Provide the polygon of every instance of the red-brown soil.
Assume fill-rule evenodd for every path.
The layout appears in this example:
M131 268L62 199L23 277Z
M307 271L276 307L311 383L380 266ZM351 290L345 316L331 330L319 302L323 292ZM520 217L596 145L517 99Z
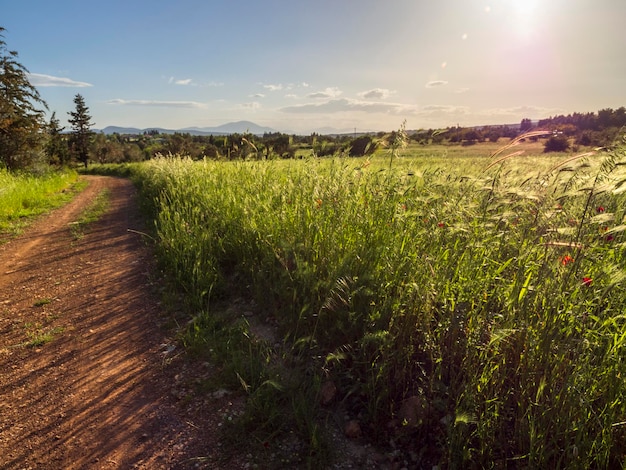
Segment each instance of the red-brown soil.
M139 233L143 229L132 184L124 178L87 177L90 185L69 204L37 222L23 235L0 246L0 469L140 469L233 468L236 464L218 460L216 430L221 411L229 406L227 399L194 407L193 399L183 400L173 391L190 365L178 357L159 300L153 256ZM100 220L90 225L81 238L75 238L68 227L104 188L110 191L110 208ZM211 372L197 365L194 374Z

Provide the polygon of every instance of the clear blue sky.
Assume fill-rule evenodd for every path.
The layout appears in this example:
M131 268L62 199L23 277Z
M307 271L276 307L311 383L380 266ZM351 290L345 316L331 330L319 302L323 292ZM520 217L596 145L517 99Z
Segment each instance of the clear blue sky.
M0 0L0 21L8 47L19 52L19 60L31 73L31 81L63 123L72 107L75 93L83 94L98 129L109 125L174 128L214 126L233 121L248 120L283 131L306 133L322 127L364 130L395 130L406 120L407 129L507 123L626 105L626 0L196 0L79 0Z

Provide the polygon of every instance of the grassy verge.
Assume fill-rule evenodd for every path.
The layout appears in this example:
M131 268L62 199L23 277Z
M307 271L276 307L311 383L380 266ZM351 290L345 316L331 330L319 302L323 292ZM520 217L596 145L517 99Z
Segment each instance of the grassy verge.
M100 218L107 210L109 206L110 196L110 190L102 190L93 201L80 215L79 219L70 224L70 229L72 234L75 239L79 239L83 237L84 231L88 225L100 219Z
M17 174L0 170L0 242L19 233L31 222L34 217L61 205L69 201L76 190L80 189L82 183L77 181L77 174L72 171L52 172L41 175L34 175L25 173Z
M324 466L332 459L327 429L350 419L368 440L400 449L416 466L562 468L619 467L624 463L626 367L625 293L626 150L558 159L486 157L478 161L449 157L429 166L419 159L321 160L234 163L198 162L175 158L155 160L133 169L139 186L154 212L161 260L196 312L184 338L191 351L221 362L224 382L248 395L247 413L235 420L234 429L260 455L295 433L300 443L294 465ZM271 326L271 336L258 331Z

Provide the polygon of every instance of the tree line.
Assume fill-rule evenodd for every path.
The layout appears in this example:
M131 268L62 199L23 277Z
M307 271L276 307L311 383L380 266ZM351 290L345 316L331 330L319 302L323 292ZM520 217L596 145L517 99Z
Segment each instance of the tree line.
M412 134L412 139L422 144L439 143L455 143L466 145L487 141L495 142L503 138L515 138L524 133L538 130L549 131L554 135L545 139L545 146L548 151L554 150L554 141L560 142L559 151L566 150L571 146L581 146L610 147L626 124L626 107L621 107L617 109L608 108L602 109L597 112L577 113L566 115L559 115L534 122L528 118L523 118L519 124L475 127L449 127L445 129L433 129L417 131Z
M341 155L357 157L371 154L379 147L394 142L396 132L387 133L383 132L365 134L357 136L351 134L335 135L289 135L276 132L259 135L236 133L224 136L207 136L185 133L161 134L155 130L136 135L97 134L92 145L92 154L95 160L101 163L114 163L147 160L157 155L185 155L195 159L207 158L229 160L287 158L296 158L303 155L318 157ZM527 132L543 130L549 133L543 140L545 152L576 150L579 146L610 147L626 123L626 107L615 109L607 108L594 113L574 113L566 116L560 115L537 121L525 118L517 125L497 125L477 127L452 127L437 129L406 131L409 141L422 145L438 144L461 145L472 145L484 141L497 142L501 139L513 139ZM539 140L537 135L530 140Z

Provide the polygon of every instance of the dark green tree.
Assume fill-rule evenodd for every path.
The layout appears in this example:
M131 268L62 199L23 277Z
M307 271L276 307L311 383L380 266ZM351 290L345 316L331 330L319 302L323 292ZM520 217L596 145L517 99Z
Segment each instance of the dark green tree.
M93 138L91 146L91 151L92 159L95 159L99 163L118 163L123 161L124 157L124 144L119 141L116 135L107 136L102 133L98 133Z
M607 109L602 109L598 111L598 122L601 128L603 129L613 126L613 109L609 108L605 108Z
M167 136L166 147L166 153L174 155L181 155L185 154L191 140L189 134L173 133L175 134Z
M54 111L47 126L48 140L45 148L45 152L48 158L48 162L52 164L64 165L69 162L69 151L67 142L62 133L65 128L60 126L60 121L56 118L56 114Z
M371 136L367 135L363 135L354 139L351 144L349 155L352 157L358 157L367 155L373 153L375 149L375 144ZM389 138L391 142L395 137L395 133L392 133L393 137Z
M562 134L556 134L558 135L553 135L546 140L544 147L544 153L553 152L563 152L569 150L569 142L566 136Z
M263 141L268 150L267 154L273 153L273 154L282 158L293 158L295 154L295 149L292 144L292 139L289 135L281 133L264 134Z
M532 129L533 125L531 120L527 118L525 118L521 120L520 126L520 130L522 133L530 131Z
M464 130L461 135L462 137L462 145L473 145L482 140L483 140L483 136L481 131L476 129L470 128Z
M13 169L26 167L32 164L38 158L43 141L42 130L45 126L43 109L47 108L46 104L40 96L37 90L30 82L28 76L28 70L17 61L18 52L8 50L2 33L6 30L0 26L0 165Z
M85 169L88 165L90 145L93 133L90 129L93 125L89 114L89 110L85 103L84 99L79 93L74 97L75 110L67 113L71 116L67 121L71 124L72 130L70 137L70 148L77 160L84 164Z

